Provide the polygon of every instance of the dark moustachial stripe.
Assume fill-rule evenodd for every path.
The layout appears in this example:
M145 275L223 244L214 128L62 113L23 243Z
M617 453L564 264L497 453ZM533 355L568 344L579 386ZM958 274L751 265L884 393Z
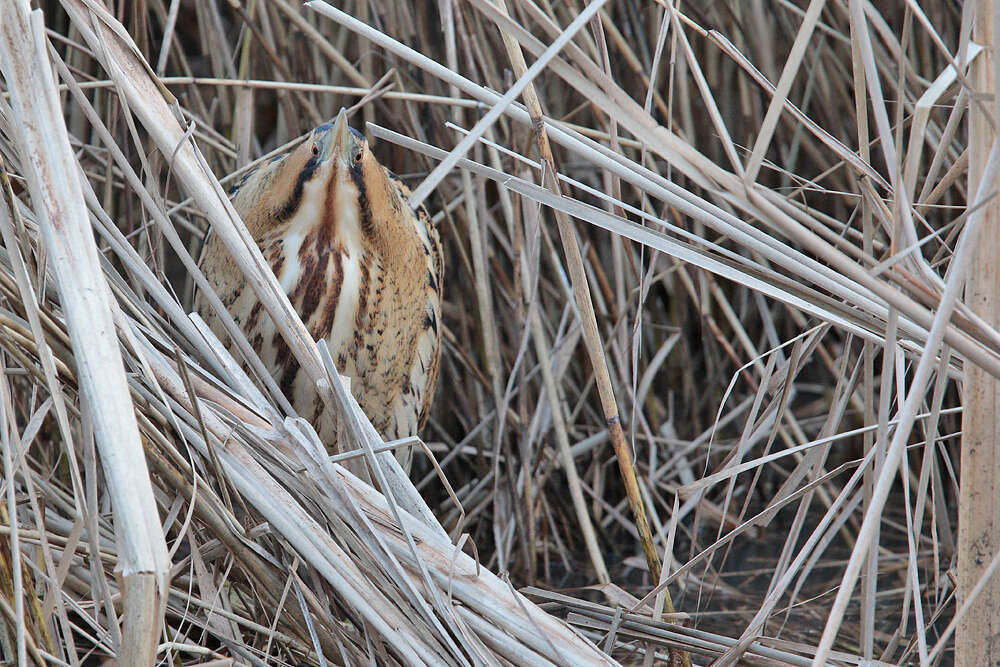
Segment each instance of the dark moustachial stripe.
M351 168L350 175L358 190L358 199L360 218L360 227L363 234L367 237L372 237L375 228L365 180L361 169L357 169Z
M312 156L306 163L298 175L294 189L290 198L279 208L275 214L276 219L280 222L285 220L295 213L301 203L304 186L314 175L321 162L317 156Z

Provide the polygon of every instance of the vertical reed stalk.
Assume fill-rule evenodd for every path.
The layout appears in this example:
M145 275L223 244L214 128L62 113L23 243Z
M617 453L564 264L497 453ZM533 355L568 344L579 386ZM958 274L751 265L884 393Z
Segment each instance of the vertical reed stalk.
M978 366L967 362L965 370L963 427L958 528L958 600L964 603L1000 547L1000 449L1000 382ZM973 62L970 75L975 97L993 101L970 105L969 140L969 192L975 192L983 178L992 144L996 136L997 108L996 95L996 29L995 4L993 0L978 0L973 40L985 47L986 52ZM993 577L981 591L959 623L956 634L956 666L994 664L1000 657L1000 577ZM995 198L986 203L979 244L975 253L966 292L966 302L981 317L996 328L1000 322L1000 264L995 260L1000 246L1000 200Z

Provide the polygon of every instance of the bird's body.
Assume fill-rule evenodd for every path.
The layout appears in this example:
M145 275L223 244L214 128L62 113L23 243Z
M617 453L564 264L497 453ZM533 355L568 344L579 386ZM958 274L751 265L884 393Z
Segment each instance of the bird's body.
M251 172L231 191L231 200L313 338L325 339L339 372L351 378L352 392L380 434L388 441L414 435L425 421L436 383L441 341L441 294L443 263L438 232L423 209L412 210L408 202L409 189L375 160L362 136L347 126L343 111L335 124L317 127L307 142ZM272 321L220 240L209 238L201 259L202 271L298 413L315 424L321 439L331 448L335 437L333 421L323 413L323 402L291 354ZM195 308L224 341L223 329L205 299L198 298Z

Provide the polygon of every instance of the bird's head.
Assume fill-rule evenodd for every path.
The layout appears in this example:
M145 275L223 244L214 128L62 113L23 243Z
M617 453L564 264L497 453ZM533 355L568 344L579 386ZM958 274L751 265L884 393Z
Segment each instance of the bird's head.
M367 141L361 133L348 125L346 110L342 109L333 123L326 123L315 128L312 133L310 145L311 158L320 164L328 163L340 170L348 170L361 171L365 160L372 158Z
M284 223L301 222L308 228L300 230L307 233L318 225L339 235L359 232L372 240L389 238L410 216L405 200L407 190L374 157L364 136L348 125L346 110L342 109L333 123L326 123L315 128L307 139L290 152L253 171L236 189L233 199L252 234L259 239Z

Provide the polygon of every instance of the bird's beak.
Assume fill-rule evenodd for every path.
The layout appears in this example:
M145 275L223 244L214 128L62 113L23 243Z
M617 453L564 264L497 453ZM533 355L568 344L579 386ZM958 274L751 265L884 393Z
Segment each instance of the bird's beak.
M344 164L351 164L352 144L350 134L350 129L347 120L347 113L346 109L342 108L335 120L332 131L328 134L329 142L328 155L340 160Z

